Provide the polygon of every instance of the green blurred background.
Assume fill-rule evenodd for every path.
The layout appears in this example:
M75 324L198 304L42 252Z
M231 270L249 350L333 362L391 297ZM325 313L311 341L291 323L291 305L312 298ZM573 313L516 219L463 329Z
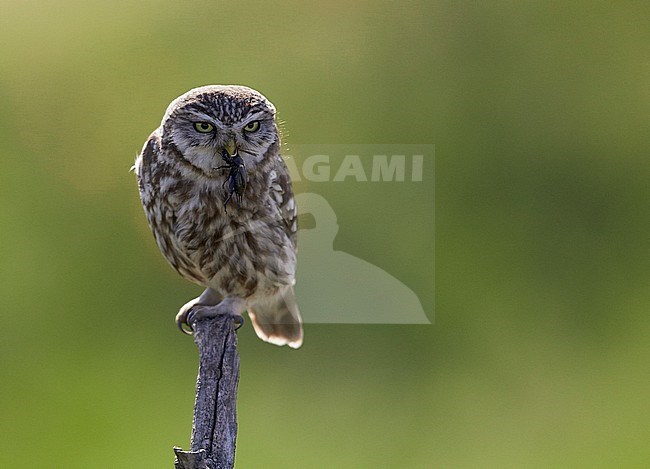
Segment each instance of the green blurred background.
M650 8L646 2L384 2L315 2L5 1L0 16L0 304L3 326L0 348L0 466L10 468L172 467L172 445L189 446L197 352L192 340L179 334L172 321L178 307L201 290L178 277L159 255L142 213L130 164L172 99L192 87L210 83L241 83L259 89L277 105L288 143L432 143L436 145L435 296L433 276L433 221L413 219L392 186L347 184L327 195L340 218L336 248L378 264L414 289L436 323L430 326L307 325L305 346L296 352L257 341L249 324L239 333L242 368L239 399L238 468L637 467L650 466L650 331L648 283L648 167L650 99ZM357 222L368 215L374 224Z

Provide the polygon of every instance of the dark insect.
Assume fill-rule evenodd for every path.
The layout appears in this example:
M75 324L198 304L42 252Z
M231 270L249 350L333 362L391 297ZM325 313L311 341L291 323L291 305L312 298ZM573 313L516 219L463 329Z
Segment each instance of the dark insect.
M226 164L215 169L228 169L229 171L228 177L224 183L224 187L227 183L228 189L228 195L224 203L224 208L227 213L227 205L234 194L237 200L238 210L241 206L242 197L246 186L246 168L242 157L236 152L231 157L225 149L222 154L222 158Z

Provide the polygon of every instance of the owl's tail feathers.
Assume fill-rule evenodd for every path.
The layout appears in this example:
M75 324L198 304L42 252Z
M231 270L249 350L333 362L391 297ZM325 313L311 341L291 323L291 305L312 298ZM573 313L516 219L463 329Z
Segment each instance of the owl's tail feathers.
M295 349L299 348L302 344L303 338L302 322L300 313L296 303L293 285L286 288L283 292L273 297L258 301L250 305L248 309L248 313L250 317L255 331L258 337L263 340L270 343L281 346L286 345Z

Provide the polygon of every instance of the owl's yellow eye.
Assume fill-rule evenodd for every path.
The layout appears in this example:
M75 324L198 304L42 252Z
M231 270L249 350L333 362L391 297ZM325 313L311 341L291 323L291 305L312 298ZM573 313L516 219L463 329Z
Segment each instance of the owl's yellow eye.
M258 121L251 121L253 122L249 122L245 127L244 125L244 131L249 132L254 132L258 130L260 126L260 122Z
M208 133L213 131L215 127L211 124L207 122L195 122L194 125L195 130L201 133Z

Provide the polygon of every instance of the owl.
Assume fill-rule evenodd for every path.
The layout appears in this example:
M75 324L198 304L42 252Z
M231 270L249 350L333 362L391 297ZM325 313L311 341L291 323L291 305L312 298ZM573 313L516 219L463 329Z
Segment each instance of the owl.
M247 311L257 335L266 342L298 348L302 344L303 334L301 317L294 295L297 230L297 211L288 170L280 154L280 138L276 124L274 105L260 93L248 87L231 85L212 85L192 89L171 102L165 113L160 126L150 135L134 165L142 205L156 242L166 260L182 277L206 288L203 293L183 306L175 318L181 330L190 327L188 316L193 320L203 315L222 314L240 315ZM192 308L199 305L216 306L212 308Z

